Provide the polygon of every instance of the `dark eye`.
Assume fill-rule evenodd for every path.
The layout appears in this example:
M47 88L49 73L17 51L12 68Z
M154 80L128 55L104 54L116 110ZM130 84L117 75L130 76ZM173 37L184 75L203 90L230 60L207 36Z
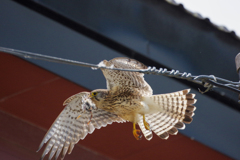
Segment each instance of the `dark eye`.
M92 92L92 96L96 96L97 94L97 92Z

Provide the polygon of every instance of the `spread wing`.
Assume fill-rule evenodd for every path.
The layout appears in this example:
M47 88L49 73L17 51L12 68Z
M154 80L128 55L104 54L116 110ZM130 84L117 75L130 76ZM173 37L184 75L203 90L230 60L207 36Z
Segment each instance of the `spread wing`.
M142 93L140 94L148 95L152 95L152 90L148 83L144 80L144 73L134 72L121 71L117 70L101 69L106 79L107 83L107 87L110 91L115 89L115 87L126 88L130 89L130 90L135 92L136 91ZM116 68L129 69L147 69L147 66L136 60L125 57L118 57L120 58L115 58L109 61L105 60L99 63L99 66L104 66Z
M90 106L94 105L92 101L88 98L89 92L82 92L68 98L64 103L66 106L57 118L48 131L42 141L39 147L39 151L46 142L47 144L41 158L42 160L49 152L49 160L55 155L56 160L62 152L61 157L63 159L67 152L70 154L74 146L80 139L84 139L88 133L91 134L95 129L95 128L99 129L103 127L107 126L107 124L112 124L112 122L124 122L126 121L116 115L106 111L100 109L92 110L87 109L87 105Z

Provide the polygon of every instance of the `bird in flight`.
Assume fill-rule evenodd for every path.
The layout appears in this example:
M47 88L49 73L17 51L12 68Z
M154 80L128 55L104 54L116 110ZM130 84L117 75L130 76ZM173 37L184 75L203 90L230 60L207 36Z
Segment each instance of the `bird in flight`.
M178 133L178 129L185 129L185 123L190 124L192 121L192 117L196 108L194 105L196 103L195 94L191 94L189 89L184 90L171 93L154 95L151 87L144 79L144 73L105 69L101 69L106 79L107 89L97 89L90 92L82 92L74 95L65 100L63 104L65 108L56 119L44 137L39 147L39 151L46 142L47 144L41 158L42 160L49 152L49 159L52 159L55 154L55 160L61 155L61 159L65 158L66 153L70 154L78 141L84 139L88 133L92 134L96 127L98 129L114 122L122 123L128 121L133 123L133 136L138 140L142 138L142 133L147 140L151 140L153 136L153 132L162 139L168 139L169 135L175 135ZM109 61L105 60L99 63L99 66L102 66L125 69L147 69L147 66L134 59L119 57L121 58L115 58ZM135 128L137 124L140 129Z

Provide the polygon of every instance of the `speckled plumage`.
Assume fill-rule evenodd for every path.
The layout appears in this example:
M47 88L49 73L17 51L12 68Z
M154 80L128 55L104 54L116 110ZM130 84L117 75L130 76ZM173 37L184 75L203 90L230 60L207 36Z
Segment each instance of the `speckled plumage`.
M103 103L100 103L92 98L93 102L97 105L97 107L108 111L118 115L124 119L128 121L134 122L138 123L139 119L138 115L135 115L142 109L143 105L141 100L143 96L152 96L152 90L148 83L144 79L144 73L132 72L121 71L115 70L101 69L106 79L107 85L107 90L105 90L108 94L104 99ZM105 61L100 62L100 65L117 68L132 69L146 69L147 67L143 64L135 60L127 58L115 58L109 61L103 60ZM91 92L99 91L95 90Z
M62 160L67 152L70 154L74 146L80 139L84 139L87 134L93 132L96 127L98 129L114 122L124 122L129 121L138 124L143 134L148 141L153 137L152 132L153 132L161 138L166 140L170 135L176 135L179 129L185 129L185 123L191 123L196 107L192 105L197 101L194 98L195 94L189 94L190 89L188 89L172 93L166 94L153 95L152 89L144 79L144 73L121 71L115 70L101 69L106 79L107 85L107 89L98 89L91 92L82 92L72 96L64 102L65 108L54 122L40 145L39 150L47 142L48 142L42 156L42 160L46 154L50 153L49 158L50 159L55 155L56 160L61 153ZM109 61L105 60L99 63L99 66L105 66L117 68L132 69L148 69L145 65L133 59L125 58L115 58ZM150 131L148 128L148 123L150 126Z
M196 103L195 94L189 94L190 89L185 90L167 94L153 95L152 89L149 85L144 79L144 73L121 71L115 70L101 69L106 79L107 85L107 90L95 90L91 92L97 92L99 91L104 92L106 96L102 97L102 100L96 102L95 98L91 98L97 107L108 111L118 115L124 119L130 121L134 123L138 123L146 139L150 140L152 137L152 131L158 135L161 139L167 139L169 134L177 134L178 130L176 128L180 129L184 129L185 126L183 122L190 123L192 120L193 113L196 108L192 104ZM106 60L99 63L100 66L104 66L117 68L132 69L147 69L147 66L133 59L125 58L115 58L107 62ZM150 124L152 130L146 130L143 124L142 117L144 114L147 120Z

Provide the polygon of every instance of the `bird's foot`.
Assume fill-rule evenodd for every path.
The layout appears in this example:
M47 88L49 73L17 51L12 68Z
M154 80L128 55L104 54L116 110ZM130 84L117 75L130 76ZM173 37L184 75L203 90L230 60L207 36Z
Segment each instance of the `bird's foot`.
M145 115L143 115L143 123L144 125L146 130L150 130L150 126L149 123L146 122Z
M144 122L144 125L146 130L150 130L150 127L149 122L148 124L145 120Z
M141 140L142 136L141 130L137 129L133 129L133 133L134 137L138 140Z

